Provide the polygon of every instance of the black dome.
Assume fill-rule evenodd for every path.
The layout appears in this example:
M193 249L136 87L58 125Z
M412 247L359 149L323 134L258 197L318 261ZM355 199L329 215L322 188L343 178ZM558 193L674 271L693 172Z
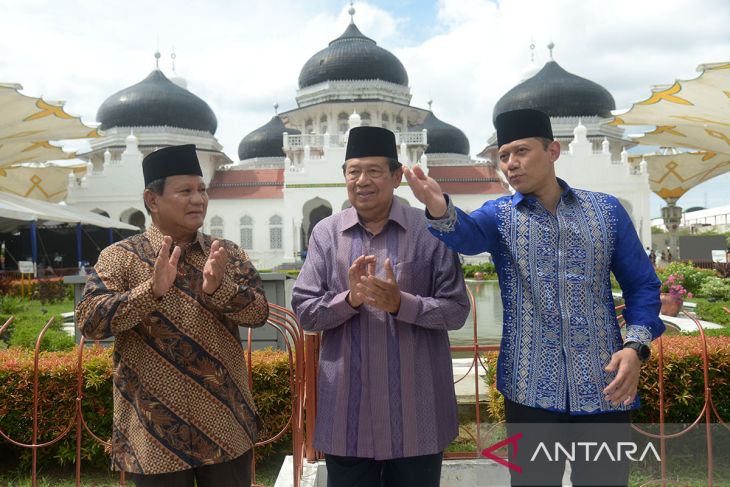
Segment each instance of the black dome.
M378 46L375 41L363 35L352 22L340 37L330 42L328 47L313 55L305 64L300 73L298 86L302 88L330 80L370 80L379 79L408 87L408 75L402 63L390 52Z
M244 137L241 141L238 148L239 159L243 160L261 157L282 157L285 155L282 148L283 144L283 131L291 135L296 135L302 133L298 130L286 127L279 116L275 115L269 122L253 131Z
M423 129L427 129L427 135L428 147L425 154L444 153L454 153L458 154L469 155L470 145L468 140L464 133L456 127L440 120L430 111L424 120L423 124L412 130L419 131Z
M142 81L112 95L103 102L97 113L97 121L101 123L101 130L116 127L164 126L206 131L214 135L217 128L217 118L207 103L187 90L170 81L160 70L154 70Z
M530 108L542 111L552 117L581 116L594 116L609 117L615 108L615 102L610 92L600 85L584 78L577 76L566 71L554 61L549 61L537 74L514 87L503 96L496 104L493 111L493 121L499 113L519 109Z

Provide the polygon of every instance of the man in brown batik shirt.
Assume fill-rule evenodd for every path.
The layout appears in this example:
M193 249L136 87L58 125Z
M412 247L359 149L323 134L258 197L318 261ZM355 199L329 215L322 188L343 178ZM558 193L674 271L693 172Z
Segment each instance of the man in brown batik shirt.
M250 486L252 450L259 427L240 341L239 326L259 327L267 321L268 307L260 277L243 250L227 240L216 240L199 232L206 214L208 199L194 145L167 147L144 157L143 168L145 181L144 202L153 222L144 233L133 236L104 249L90 276L77 310L77 324L87 339L115 338L113 361L114 418L111 445L112 468L130 473L138 486L212 486Z

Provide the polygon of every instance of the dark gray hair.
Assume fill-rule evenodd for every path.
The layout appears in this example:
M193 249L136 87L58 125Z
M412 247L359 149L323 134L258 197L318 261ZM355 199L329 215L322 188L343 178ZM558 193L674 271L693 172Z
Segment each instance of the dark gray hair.
M163 177L152 181L143 188L152 192L159 195L163 195L166 181L166 177ZM144 203L145 208L148 214L152 214L150 210L145 201Z

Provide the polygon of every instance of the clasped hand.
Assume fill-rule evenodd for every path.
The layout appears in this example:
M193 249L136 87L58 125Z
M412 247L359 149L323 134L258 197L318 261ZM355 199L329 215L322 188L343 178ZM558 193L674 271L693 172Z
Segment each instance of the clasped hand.
M154 264L152 290L155 298L162 298L172 286L176 278L178 262L181 254L181 249L178 245L170 252L173 237L165 236L159 253ZM218 240L212 242L210 253L203 269L203 279L202 290L207 294L212 294L220 287L225 273L225 269L228 259L227 253Z
M390 259L385 259L384 268L387 277L383 279L376 277L376 257L372 255L358 257L353 263L348 272L349 292L347 299L350 305L355 308L367 304L384 311L394 314L399 311L401 298L400 291L394 273Z

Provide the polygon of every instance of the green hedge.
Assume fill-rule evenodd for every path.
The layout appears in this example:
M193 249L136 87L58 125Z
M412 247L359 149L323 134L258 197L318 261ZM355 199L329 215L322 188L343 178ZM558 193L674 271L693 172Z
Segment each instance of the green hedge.
M701 412L704 402L704 379L701 354L701 345L699 337L687 336L663 337L664 355L664 406L666 423L682 423L693 422ZM723 421L730 422L730 336L707 337L709 357L709 375L713 401ZM633 422L648 423L658 422L659 416L658 342L654 341L652 358L642 368L639 391L643 406L632 414ZM490 391L488 404L489 422L504 421L504 401L502 396L496 389L496 372L497 352L484 354L487 371L485 379Z
M63 352L41 352L39 363L39 431L43 433L39 438L39 442L47 441L58 436L73 419L76 400L76 376L77 350ZM0 428L14 440L30 444L32 429L33 385L33 353L18 347L0 351ZM260 433L260 439L270 438L286 424L290 414L289 377L288 355L283 352L268 350L252 352L253 393L255 402L266 429ZM83 366L83 415L91 430L98 436L105 439L110 438L112 423L112 350L108 348L95 347L85 350ZM66 437L55 445L38 450L40 464L46 467L69 465L75 458L75 426ZM82 459L85 465L108 467L109 461L103 447L84 432L82 439ZM0 456L3 464L13 464L24 467L30 464L31 450L13 446L0 437ZM256 450L257 459L291 448L291 435L287 434L276 442Z
M479 264L466 264L462 265L462 269L466 278L473 278L476 272L482 272L484 275L484 279L496 280L497 278L496 269L494 264L490 263L481 263Z

